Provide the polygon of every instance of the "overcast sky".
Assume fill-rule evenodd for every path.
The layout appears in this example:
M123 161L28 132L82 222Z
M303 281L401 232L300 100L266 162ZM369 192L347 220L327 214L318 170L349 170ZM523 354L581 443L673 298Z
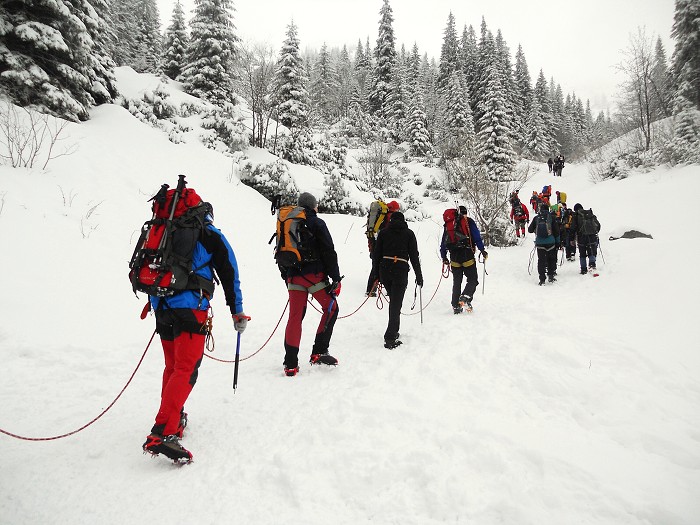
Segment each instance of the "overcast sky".
M613 105L619 79L613 67L622 60L621 50L627 47L630 33L636 33L638 27L644 27L647 35L661 35L669 60L673 50L673 42L670 37L674 11L674 0L391 0L398 51L403 43L409 51L416 41L420 51L438 59L449 12L453 12L460 37L464 25L473 25L478 37L482 15L494 36L500 28L513 58L518 45L522 45L533 82L542 68L548 81L553 76L566 94L574 91L583 100L589 99L595 111ZM372 47L376 42L382 0L233 0L235 24L239 35L245 40L268 42L278 50L284 39L286 28L292 19L298 27L302 50L308 47L318 49L325 42L330 48L347 44L350 52L354 52L358 39L365 42L368 36ZM174 0L157 0L163 29L170 23ZM194 0L181 0L188 20L194 7Z

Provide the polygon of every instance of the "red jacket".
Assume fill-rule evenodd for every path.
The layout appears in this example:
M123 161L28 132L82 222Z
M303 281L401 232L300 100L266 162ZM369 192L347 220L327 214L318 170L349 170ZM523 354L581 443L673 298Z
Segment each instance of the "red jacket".
M520 207L521 207L524 213L525 214L518 219L520 220L529 221L529 212L527 207L522 203L520 203ZM511 221L513 221L515 216L514 212L516 207L512 207L514 208L511 208L510 217Z

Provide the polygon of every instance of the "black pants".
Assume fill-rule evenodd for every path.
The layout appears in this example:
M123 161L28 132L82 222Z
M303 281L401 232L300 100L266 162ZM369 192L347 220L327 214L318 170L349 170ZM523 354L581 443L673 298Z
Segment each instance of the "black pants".
M576 252L576 248L575 237L571 235L569 230L565 228L564 232L565 232L562 236L562 242L564 242L565 247L566 251L566 255L567 259L575 256Z
M555 248L554 244L537 246L538 262L538 272L540 281L544 281L547 275L551 278L553 277L557 267L557 256L558 252Z
M453 308L459 307L459 298L461 295L465 295L471 300L479 283L478 278L478 273L475 259L470 260L474 262L468 266L451 266L451 269L453 277L453 285L451 303ZM466 284L462 290L462 285L463 277L466 277Z
M400 314L408 282L408 264L401 262L394 263L390 261L380 263L379 273L382 285L389 296L389 321L384 336L385 341L390 342L395 341L398 337L400 326Z

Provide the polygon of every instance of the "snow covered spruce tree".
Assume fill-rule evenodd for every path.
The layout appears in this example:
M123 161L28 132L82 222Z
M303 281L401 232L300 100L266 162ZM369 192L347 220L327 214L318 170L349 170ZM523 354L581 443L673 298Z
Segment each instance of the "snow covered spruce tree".
M190 24L191 34L187 52L186 65L182 72L182 78L187 93L204 99L215 104L233 103L234 64L238 53L237 46L241 39L236 35L231 12L233 8L231 0L195 0L195 12Z
M447 25L445 29L439 64L439 69L437 81L439 89L443 91L447 88L448 84L453 72L461 68L460 61L460 54L459 45L455 23L455 19L451 11L448 17Z
M137 24L138 20L134 16L138 0L111 0L111 27L114 34L114 40L111 50L112 57L117 66L132 66L138 53L136 44Z
M677 90L683 83L687 84L683 89L684 95L687 99L696 109L700 109L700 54L698 50L700 46L700 2L696 0L676 0L675 7L674 21L671 34L676 41L672 61L672 68L674 80Z
M393 13L388 0L383 0L383 5L380 12L379 32L375 52L376 61L372 81L372 86L369 95L369 107L371 112L385 118L389 109L388 102L390 97L393 71L396 59L395 38L393 27Z
M137 19L135 36L136 54L131 65L137 72L158 74L160 70L160 63L162 39L160 32L160 20L156 0L139 0L136 4L136 12L131 14Z
M298 162L303 159L302 147L307 138L309 130L309 108L308 95L306 87L307 78L304 72L304 66L300 51L296 25L292 21L287 29L286 38L282 46L275 75L274 98L277 104L278 121L290 130L291 139L284 149L283 157L294 162Z
M106 56L105 41L100 39L100 31L104 26L97 11L86 1L77 0L73 3L51 2L31 5L21 2L4 3L0 28L0 93L17 105L28 107L73 121L89 119L88 109L93 105L110 101L116 92L111 63Z
M337 116L335 102L335 95L339 86L338 76L329 52L325 43L324 43L313 67L313 80L310 86L310 99L314 106L319 117L326 123L332 123L333 119Z
M500 73L495 62L487 70L487 82L484 86L484 99L482 105L482 114L479 120L478 143L479 162L486 167L488 176L496 181L509 181L515 165L516 157L511 141L511 122L506 108L505 95Z
M466 155L472 151L476 143L473 119L465 79L459 68L451 73L443 93L444 107L444 120L445 124L442 128L441 135L438 140L439 150L444 158L450 159Z
M176 80L181 74L184 68L186 61L186 52L189 42L189 38L186 27L184 11L179 0L177 0L173 9L172 20L165 33L163 48L162 69L164 74L170 78Z

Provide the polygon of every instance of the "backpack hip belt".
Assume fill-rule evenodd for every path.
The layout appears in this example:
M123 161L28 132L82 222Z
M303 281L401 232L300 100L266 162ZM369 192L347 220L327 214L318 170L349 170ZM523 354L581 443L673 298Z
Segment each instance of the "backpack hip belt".
M468 267L475 264L475 259L471 259L465 262L461 263L453 261L450 262L450 266L453 267Z
M287 289L290 291L301 291L306 292L310 294L313 294L327 287L329 283L324 280L314 284L310 287L306 287L300 284L290 283L287 284Z
M409 262L408 260L394 256L383 256L383 259L391 260L395 263L399 261L404 262L408 264Z

